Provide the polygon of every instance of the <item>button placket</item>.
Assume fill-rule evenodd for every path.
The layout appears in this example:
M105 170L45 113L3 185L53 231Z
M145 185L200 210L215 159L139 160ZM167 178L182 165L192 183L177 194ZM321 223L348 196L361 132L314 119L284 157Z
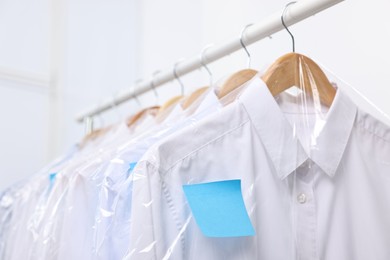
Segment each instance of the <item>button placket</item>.
M316 210L313 190L310 184L302 180L298 173L295 182L295 204L296 224L297 252L300 260L314 260L318 259L316 251Z
M297 197L297 201L301 204L302 204L306 203L307 199L307 197L305 193L302 192L298 194Z

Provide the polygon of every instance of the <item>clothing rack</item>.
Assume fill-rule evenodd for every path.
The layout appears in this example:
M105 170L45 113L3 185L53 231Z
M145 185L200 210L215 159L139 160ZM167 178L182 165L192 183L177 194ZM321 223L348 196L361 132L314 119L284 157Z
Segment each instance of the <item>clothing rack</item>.
M242 49L241 39L246 46L263 39L281 30L284 30L281 20L282 12L277 12L260 22L249 26L244 32L241 38L236 38L218 46L207 48L201 56L194 57L176 64L173 70L161 72L147 80L141 82L134 87L135 91L127 90L121 93L115 98L107 100L79 114L75 119L79 122L83 121L110 109L124 102L149 91L168 82L173 80L178 76L182 76L189 73L236 51ZM284 21L287 26L292 25L315 14L339 3L345 0L301 0L289 6L284 15Z

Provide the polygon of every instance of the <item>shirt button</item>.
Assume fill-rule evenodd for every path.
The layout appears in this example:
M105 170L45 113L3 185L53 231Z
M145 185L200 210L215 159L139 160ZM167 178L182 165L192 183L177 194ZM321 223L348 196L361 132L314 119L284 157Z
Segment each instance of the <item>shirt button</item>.
M297 201L301 204L302 204L306 203L307 199L307 197L304 193L300 193L297 197Z

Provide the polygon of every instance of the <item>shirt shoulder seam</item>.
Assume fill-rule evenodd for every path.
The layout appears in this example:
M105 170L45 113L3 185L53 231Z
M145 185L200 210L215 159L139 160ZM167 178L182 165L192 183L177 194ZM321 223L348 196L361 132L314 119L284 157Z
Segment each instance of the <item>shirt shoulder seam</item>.
M357 126L360 128L361 128L371 134L384 141L388 143L390 143L390 139L383 137L385 136L380 135L369 128L364 124L364 120L362 119L357 122Z
M243 122L242 122L237 126L228 130L213 138L207 142L201 145L196 149L183 156L179 159L177 160L168 167L166 169L162 169L164 175L173 168L180 162L187 158L192 156L195 152L196 153L212 143L213 143L218 140L230 133L240 128L244 125L251 121L247 117L246 120Z

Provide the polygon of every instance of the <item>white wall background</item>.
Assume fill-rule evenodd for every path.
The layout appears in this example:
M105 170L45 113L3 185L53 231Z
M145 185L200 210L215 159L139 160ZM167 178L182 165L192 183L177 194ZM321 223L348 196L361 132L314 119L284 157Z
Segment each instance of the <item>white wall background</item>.
M17 180L26 178L83 137L83 126L75 123L74 116L80 111L131 86L137 79L150 76L157 69L172 69L173 64L182 58L197 56L204 46L210 43L218 44L237 36L246 24L260 21L268 15L281 10L287 2L279 0L269 1L232 0L199 1L179 0L36 0L32 2L27 0L0 0L0 190ZM296 39L297 51L306 54L358 90L384 112L390 115L390 78L386 75L390 64L390 20L386 19L390 4L388 0L349 0L291 27ZM252 57L252 67L262 69L281 55L291 50L290 38L286 32L281 32L249 47ZM238 52L210 65L213 74L216 79L247 66L245 52ZM139 109L135 101L130 101L119 108L99 116L97 124L108 124L129 115ZM182 78L187 93L209 82L205 71L196 71ZM172 96L180 93L180 87L175 81L158 89L160 104ZM143 107L157 102L152 92L140 97Z

